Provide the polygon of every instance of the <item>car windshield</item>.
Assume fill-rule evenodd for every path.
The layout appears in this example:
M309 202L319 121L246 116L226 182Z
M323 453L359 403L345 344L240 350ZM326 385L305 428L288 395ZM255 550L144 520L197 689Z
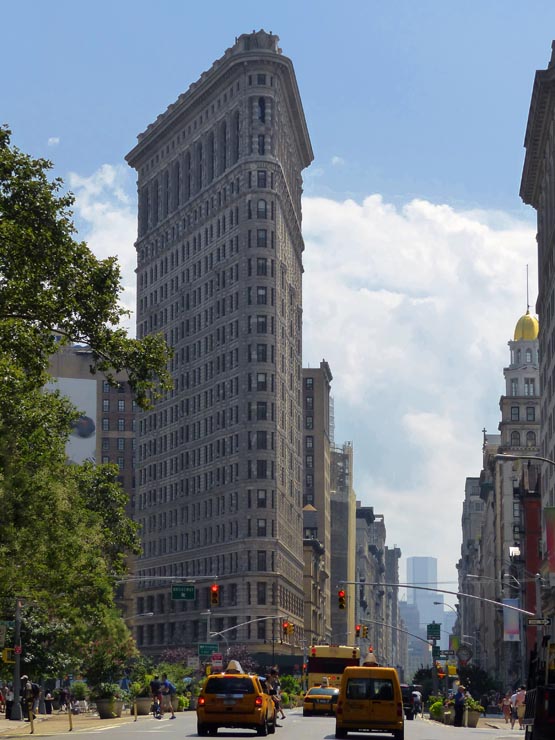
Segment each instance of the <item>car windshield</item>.
M315 687L310 689L307 693L307 695L328 695L332 696L338 693L338 689L333 688L319 687Z
M253 682L251 678L245 677L221 677L209 679L204 690L206 694L222 694L226 693L237 694L250 694L254 693Z

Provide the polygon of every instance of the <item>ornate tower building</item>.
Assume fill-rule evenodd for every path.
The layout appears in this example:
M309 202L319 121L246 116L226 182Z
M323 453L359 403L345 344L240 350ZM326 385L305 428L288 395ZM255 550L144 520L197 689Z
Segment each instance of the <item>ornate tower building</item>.
M163 332L174 353L170 368L174 387L151 411L140 414L138 425L136 520L141 523L144 553L138 564L137 612L154 611L151 625L137 630L138 643L145 652L158 653L165 647L222 639L250 644L251 650L291 652L302 640L303 606L302 433L302 294L301 173L313 156L292 62L280 52L277 36L262 31L245 34L146 129L126 159L138 173L137 306L137 335ZM171 582L190 582L194 599L172 600ZM295 624L294 632L281 641L280 624L283 618ZM219 584L218 605L210 599L210 585Z

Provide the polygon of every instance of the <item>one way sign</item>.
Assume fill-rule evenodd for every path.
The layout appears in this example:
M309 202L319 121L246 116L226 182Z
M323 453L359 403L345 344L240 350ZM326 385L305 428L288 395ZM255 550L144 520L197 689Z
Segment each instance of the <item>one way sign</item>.
M551 619L549 618L529 618L528 621L528 626L546 626L546 627L551 625Z

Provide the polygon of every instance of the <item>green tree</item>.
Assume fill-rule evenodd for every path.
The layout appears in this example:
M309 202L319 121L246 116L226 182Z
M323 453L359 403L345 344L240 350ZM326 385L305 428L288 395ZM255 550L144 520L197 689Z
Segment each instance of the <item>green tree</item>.
M25 608L22 634L24 647L22 659L28 671L41 675L66 669L73 659L74 669L87 669L91 676L105 672L100 650L117 667L135 653L127 628L114 608L115 577L125 572L125 553L139 551L137 528L125 515L126 496L118 482L115 466L68 465L65 450L68 434L79 413L58 391L47 391L49 358L62 343L86 343L92 350L91 372L103 371L112 381L121 370L126 372L139 404L145 408L170 387L167 369L170 353L161 335L132 340L118 324L126 313L119 301L122 286L116 259L98 260L83 242L76 241L71 215L72 194L63 194L61 179L48 180L49 161L32 158L11 146L9 130L0 127L0 587L3 617L12 620L15 597L22 597ZM79 664L79 655L90 662Z

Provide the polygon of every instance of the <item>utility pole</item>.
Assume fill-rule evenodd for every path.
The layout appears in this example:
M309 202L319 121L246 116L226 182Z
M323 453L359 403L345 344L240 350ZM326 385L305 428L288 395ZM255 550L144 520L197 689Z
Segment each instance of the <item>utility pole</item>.
M14 669L13 688L14 698L10 719L22 721L21 694L21 602L20 598L16 598L15 611L14 640L14 660L15 658Z

